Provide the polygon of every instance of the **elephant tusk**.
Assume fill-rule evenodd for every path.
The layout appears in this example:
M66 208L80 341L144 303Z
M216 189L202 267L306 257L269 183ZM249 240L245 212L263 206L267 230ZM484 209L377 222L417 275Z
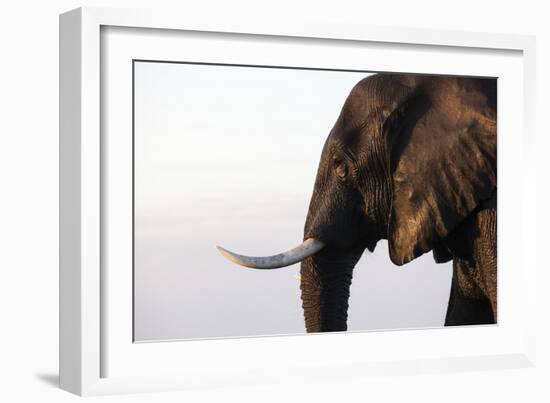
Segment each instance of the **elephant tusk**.
M240 265L251 268L260 269L274 269L289 266L299 262L308 257L313 255L319 251L325 246L324 243L313 238L309 238L300 245L290 250L276 255L264 257L255 257L240 255L229 251L219 246L215 246L221 254L229 260Z

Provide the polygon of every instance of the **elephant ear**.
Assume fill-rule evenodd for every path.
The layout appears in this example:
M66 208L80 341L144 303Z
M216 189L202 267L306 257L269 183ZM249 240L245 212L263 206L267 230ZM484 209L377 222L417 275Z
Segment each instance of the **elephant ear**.
M390 257L395 264L402 265L432 249L436 252L442 240L467 216L471 213L482 200L489 198L496 187L496 107L482 89L481 80L447 78L429 86L417 89L388 117L391 147L391 166L393 177L393 196L389 222L388 235ZM440 260L448 260L442 256Z

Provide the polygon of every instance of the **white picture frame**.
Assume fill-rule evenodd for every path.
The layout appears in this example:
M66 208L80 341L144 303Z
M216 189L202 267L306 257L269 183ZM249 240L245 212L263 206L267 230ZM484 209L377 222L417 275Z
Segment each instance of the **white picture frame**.
M329 379L330 372L337 368L341 375L365 376L376 373L394 374L499 368L526 367L534 365L535 317L524 313L534 312L536 280L535 242L534 175L526 175L535 170L533 121L535 81L535 38L527 36L343 25L239 20L224 21L198 20L191 16L172 15L148 10L125 10L94 8L81 8L60 15L60 384L62 388L80 395L91 395L231 385L249 385L276 382L299 382L309 379ZM503 225L523 237L522 247L509 259L521 268L520 274L511 274L502 285L507 288L498 302L504 306L504 316L498 326L475 329L415 330L411 331L257 338L192 342L134 344L128 336L130 318L127 277L121 277L109 287L123 287L122 304L106 303L109 291L102 286L106 274L102 227L108 225L101 213L105 177L114 174L102 164L102 93L110 91L101 80L102 31L104 27L165 30L251 37L256 41L322 41L327 46L337 47L375 43L379 46L413 46L418 52L432 49L469 50L480 56L501 52L515 52L517 69L512 68L505 73L521 84L520 93L523 115L502 121L499 113L499 137L502 128L506 141L499 140L499 164L508 162L509 150L521 148L524 166L515 173L522 182L523 192L500 193L508 198L499 197L499 250L506 252L506 235L501 236ZM482 65L469 63L460 70L443 66L422 72L488 74ZM394 345L393 351L381 348L356 355L352 349L368 340L371 345ZM506 297L512 292L521 294L523 303L507 316ZM521 216L514 221L500 215L507 206L521 203ZM320 348L331 350L346 350L350 358L344 359L335 354L318 358L313 353ZM507 134L508 123L523 134L516 137ZM464 348L445 347L457 339L464 340ZM405 342L415 347L416 354L399 347ZM117 328L107 319L114 316L120 319L121 327ZM260 52L249 56L261 62L264 56ZM216 366L207 356L211 351L218 361ZM161 50L170 46L155 38ZM384 66L364 66L373 70L384 70ZM168 359L182 354L186 360Z

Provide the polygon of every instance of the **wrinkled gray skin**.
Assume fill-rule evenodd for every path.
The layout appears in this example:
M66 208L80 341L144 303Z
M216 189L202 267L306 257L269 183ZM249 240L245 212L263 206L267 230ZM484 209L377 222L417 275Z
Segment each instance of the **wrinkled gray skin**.
M496 80L385 74L368 77L357 84L348 97L323 149L304 230L304 239L314 238L327 244L321 251L301 262L301 290L307 332L346 330L349 292L354 267L365 249L373 250L380 239L388 239L390 257L395 264L402 265L431 250L437 263L453 260L453 278L445 325L496 323Z

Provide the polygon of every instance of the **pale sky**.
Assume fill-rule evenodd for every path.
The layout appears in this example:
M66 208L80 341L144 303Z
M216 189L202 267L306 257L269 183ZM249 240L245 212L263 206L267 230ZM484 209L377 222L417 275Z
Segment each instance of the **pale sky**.
M368 73L361 73L163 63L135 62L135 337L136 341L304 333L304 328L298 279L299 265L267 272L242 268L222 258L214 248L218 244L243 254L270 255L301 243L305 217L323 144L351 88ZM450 264L436 265L430 253L402 267L394 266L389 259L386 242L380 242L374 254L366 253L356 267L351 291L348 330L363 330L442 326L448 299L451 273Z

